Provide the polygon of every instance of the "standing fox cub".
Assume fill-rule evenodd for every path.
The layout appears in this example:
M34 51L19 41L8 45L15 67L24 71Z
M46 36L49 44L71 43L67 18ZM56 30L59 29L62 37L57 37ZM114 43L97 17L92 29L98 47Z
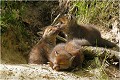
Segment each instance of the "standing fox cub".
M85 40L81 40L75 39L73 40L72 40L66 43L67 44L63 43L59 44L53 48L53 49L49 57L49 61L51 61L49 63L51 67L55 70L59 71L60 70L67 70L72 69L78 66L78 65L82 65L82 63L84 59L84 54L83 56L81 45L82 47L82 41L83 43L87 41Z
M61 23L62 31L67 34L68 37L67 40L70 40L74 38L85 39L88 41L89 41L90 44L87 44L87 43L83 45L89 45L102 47L106 47L111 48L117 46L115 44L102 38L100 32L96 29L95 28L93 25L81 25L77 24L77 22L74 16L70 15L63 15L65 16L60 16L62 17L58 18L58 22L60 22Z
M28 60L30 64L44 64L48 62L48 57L51 51L56 44L56 37L60 30L60 28L55 26L48 26L45 30L43 35L39 42L33 47L29 55L29 60Z

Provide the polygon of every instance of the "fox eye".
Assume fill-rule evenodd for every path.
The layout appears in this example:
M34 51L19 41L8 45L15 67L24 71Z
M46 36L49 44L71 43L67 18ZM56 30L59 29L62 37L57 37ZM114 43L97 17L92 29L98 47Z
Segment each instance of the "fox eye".
M58 23L63 24L62 20L61 22Z
M53 29L48 30L51 31Z
M61 65L62 65L65 63L63 62L58 63Z

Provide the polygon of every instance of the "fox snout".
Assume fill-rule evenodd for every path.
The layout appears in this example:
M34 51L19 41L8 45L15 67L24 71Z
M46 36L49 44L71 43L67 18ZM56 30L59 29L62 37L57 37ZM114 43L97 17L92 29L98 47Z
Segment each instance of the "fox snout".
M56 64L53 66L53 69L57 71L60 70L60 66Z

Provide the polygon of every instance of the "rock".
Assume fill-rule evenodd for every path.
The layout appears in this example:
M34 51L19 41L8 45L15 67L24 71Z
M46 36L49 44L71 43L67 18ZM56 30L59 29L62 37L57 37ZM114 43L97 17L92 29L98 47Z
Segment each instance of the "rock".
M111 78L110 76L109 79L107 75L106 74L105 78L101 78L103 77L103 73L101 73L101 69L97 68L89 70L86 69L86 70L83 69L78 71L70 72L62 71L60 72L52 70L51 67L50 67L47 65L35 65L31 64L33 65L24 64L12 65L4 64L0 64L0 79L5 80L12 80L10 79L15 80L34 80L32 79L37 80L97 80L102 79L100 78L107 80L105 79L114 80L118 80L120 79L119 70L117 74L115 71L116 74L115 75L116 77Z

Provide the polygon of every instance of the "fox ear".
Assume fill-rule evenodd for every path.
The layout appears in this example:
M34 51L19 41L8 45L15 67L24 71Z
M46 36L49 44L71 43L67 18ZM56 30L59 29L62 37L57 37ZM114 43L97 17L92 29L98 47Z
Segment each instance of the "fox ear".
M73 61L75 58L75 56L72 56L69 60L70 67L72 65Z
M59 53L56 51L55 52L55 56L58 56Z
M72 56L70 59L70 62L74 62L73 61L75 57L76 56Z

